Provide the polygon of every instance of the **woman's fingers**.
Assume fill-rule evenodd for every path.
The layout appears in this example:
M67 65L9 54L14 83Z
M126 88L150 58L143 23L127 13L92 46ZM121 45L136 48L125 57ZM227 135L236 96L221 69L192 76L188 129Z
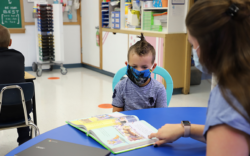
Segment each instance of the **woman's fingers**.
M149 138L150 139L151 139L157 136L157 133L153 133L148 136Z
M184 129L182 125L180 124L167 124L165 125L161 128L159 129L157 133L153 133L149 135L149 139L151 139L155 137L159 139L160 140L156 142L156 145L160 146L162 144L167 143L171 143L183 136L184 132Z
M165 143L167 143L167 140L159 140L154 144L158 146L159 146Z

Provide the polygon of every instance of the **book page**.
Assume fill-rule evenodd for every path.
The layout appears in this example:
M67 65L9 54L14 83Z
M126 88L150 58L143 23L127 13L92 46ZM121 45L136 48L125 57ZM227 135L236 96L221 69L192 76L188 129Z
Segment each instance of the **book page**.
M87 130L85 125L88 123L89 123L105 120L109 119L118 118L126 115L123 114L118 112L114 112L116 113L106 114L104 114L90 117L88 118L84 118L75 120L67 121L67 123L72 125L72 126L80 128L85 130L85 131Z
M85 126L88 131L93 129L97 129L99 128L112 126L117 125L121 125L127 123L132 123L140 120L135 116L124 116L119 118L114 118L103 120L98 121L90 123L86 123Z
M116 112L115 113L109 114L100 115L89 118L83 119L78 120L70 121L70 125L71 123L74 125L78 127L81 127L88 131L92 129L94 129L111 126L118 125L122 125L120 124L132 122L139 121L139 119L135 116L126 116L123 114Z
M152 133L156 133L158 129L156 129L146 122L144 121L137 121L135 122L131 122L119 125L115 125L113 126L96 129L91 130L91 133L95 134L96 137L106 146L114 152L116 153L127 150L131 150L139 147L152 144L158 140L156 139L148 139L148 135Z

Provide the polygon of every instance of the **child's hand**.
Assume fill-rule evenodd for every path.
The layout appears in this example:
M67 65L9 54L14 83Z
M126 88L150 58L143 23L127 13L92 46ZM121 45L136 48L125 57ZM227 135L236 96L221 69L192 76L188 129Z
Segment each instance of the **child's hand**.
M151 139L155 137L159 139L160 140L156 142L155 145L159 146L165 143L171 143L175 141L184 135L184 127L180 124L167 124L165 125L161 128L159 129L157 133L151 133L153 134L149 135L149 139Z

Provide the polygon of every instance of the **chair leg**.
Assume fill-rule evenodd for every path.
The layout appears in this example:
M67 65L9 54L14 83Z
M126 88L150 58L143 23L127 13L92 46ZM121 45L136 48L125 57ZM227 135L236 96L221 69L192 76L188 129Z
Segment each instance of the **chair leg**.
M33 122L29 121L29 126L33 127L31 129L32 135L32 139L34 137L33 133L35 130L35 137L39 135L40 135L40 133L39 129Z

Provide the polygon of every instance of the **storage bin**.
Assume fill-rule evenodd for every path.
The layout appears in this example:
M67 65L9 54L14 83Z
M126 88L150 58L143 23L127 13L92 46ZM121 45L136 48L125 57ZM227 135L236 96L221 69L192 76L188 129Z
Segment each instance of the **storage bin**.
M116 29L120 29L120 23L112 23L112 28Z
M113 11L111 15L112 17L112 28L116 29L120 29L120 11Z
M112 23L120 23L120 18L112 18Z
M109 2L102 2L102 27L108 27L109 25Z
M112 18L120 18L120 11L113 11L111 15Z
M103 8L102 13L106 13L110 11L105 9L104 9Z

